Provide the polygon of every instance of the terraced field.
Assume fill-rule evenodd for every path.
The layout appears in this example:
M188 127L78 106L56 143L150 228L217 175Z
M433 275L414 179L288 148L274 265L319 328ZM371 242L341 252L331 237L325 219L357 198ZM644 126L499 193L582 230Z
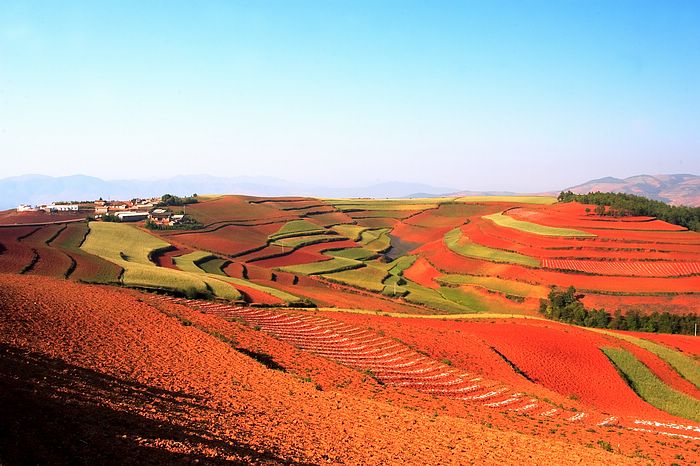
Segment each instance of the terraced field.
M373 331L322 316L293 312L281 313L273 310L259 309L189 300L174 301L226 319L242 319L249 325L264 331L295 346L354 368L387 385L413 389L423 393L481 405L496 410L547 418L597 427L614 427L624 429L640 429L650 425L652 431L665 435L675 435L694 440L700 440L700 426L677 424L667 417L656 420L639 419L627 416L618 416L592 411L588 412L555 405L549 401L528 395L496 381L486 379L477 373L470 373L419 353L397 340L386 337ZM606 354L613 354L619 350L606 350Z
M619 435L644 435L700 442L697 412L700 388L697 344L684 338L654 339L605 330L593 331L544 320L537 309L553 287L575 286L586 306L613 311L696 313L700 305L700 235L647 217L616 219L592 215L590 206L554 204L551 198L318 199L222 196L204 199L187 210L205 227L194 231L148 231L138 225L98 222L57 225L0 227L0 270L43 280L43 275L100 283L115 283L159 293L147 297L166 306L182 305L207 314L191 314L182 326L195 326L193 315L241 321L290 347L341 366L375 387L445 406L452 410L484 410L527 422L527 430L547 421L549 430L567 426L608 443ZM230 344L220 332L211 335ZM316 306L324 311L301 310Z

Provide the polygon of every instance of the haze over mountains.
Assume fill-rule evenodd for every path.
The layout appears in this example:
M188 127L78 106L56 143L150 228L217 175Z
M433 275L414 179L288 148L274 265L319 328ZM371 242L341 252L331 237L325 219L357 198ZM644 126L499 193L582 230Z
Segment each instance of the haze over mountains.
M10 209L21 203L37 204L63 200L92 200L99 197L107 199L129 199L135 197L159 196L165 193L184 195L195 193L230 193L267 196L293 195L342 198L347 197L395 198L402 197L428 197L444 195L490 195L527 194L522 193L495 191L465 191L458 188L433 186L427 184L391 181L365 186L349 187L313 186L270 177L221 177L206 175L184 175L158 180L104 180L96 177L81 175L54 177L39 175L26 175L0 179L0 209ZM676 204L700 206L700 176L685 174L666 175L642 175L621 179L610 177L593 180L567 189L580 193L595 191L610 191L631 193ZM556 195L557 191L537 193Z

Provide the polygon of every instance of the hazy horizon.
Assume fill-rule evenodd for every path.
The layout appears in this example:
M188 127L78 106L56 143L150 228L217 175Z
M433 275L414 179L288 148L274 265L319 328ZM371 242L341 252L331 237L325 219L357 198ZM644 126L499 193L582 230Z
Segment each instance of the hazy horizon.
M606 176L625 177L641 174L700 173L700 27L700 4L693 2L656 3L650 2L443 2L438 5L421 2L172 2L159 7L140 3L96 4L88 2L7 2L0 4L0 147L3 158L2 178L30 173L58 176L83 174L108 180L166 178L180 174L206 174L225 177L266 176L305 184L359 186L388 181L421 183L467 190L548 191Z

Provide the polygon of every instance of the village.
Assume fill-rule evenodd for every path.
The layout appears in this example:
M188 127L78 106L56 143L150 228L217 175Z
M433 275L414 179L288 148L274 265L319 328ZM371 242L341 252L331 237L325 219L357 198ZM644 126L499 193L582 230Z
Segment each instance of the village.
M173 227L181 224L185 218L185 213L176 213L162 206L162 197L136 198L128 201L118 200L105 200L101 198L94 201L85 201L69 203L56 201L50 204L39 204L35 205L21 204L16 208L17 213L41 212L51 214L84 214L86 218L91 217L96 220L126 222L132 222L147 221L147 226L158 227Z

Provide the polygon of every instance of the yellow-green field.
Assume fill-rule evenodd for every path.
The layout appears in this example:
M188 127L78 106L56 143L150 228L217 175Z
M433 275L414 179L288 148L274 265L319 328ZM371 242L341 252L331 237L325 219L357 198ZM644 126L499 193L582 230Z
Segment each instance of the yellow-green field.
M540 265L537 259L514 252L491 248L470 242L464 241L460 228L456 228L445 234L444 239L445 243L449 249L458 254L468 257L486 260L493 262L510 263L523 265L533 267L537 267Z
M631 353L621 348L601 348L604 353L624 376L632 388L639 396L650 404L671 414L700 422L700 401L671 388L652 373L650 369L641 362Z
M574 229L553 227L541 225L525 221L517 220L503 213L497 213L481 217L490 220L500 226L514 229L528 233L545 236L578 237L594 237L598 235Z
M116 223L90 222L90 232L81 248L87 252L103 258L118 265L125 270L120 280L126 285L147 288L160 289L182 293L192 293L207 294L211 293L220 298L231 300L241 300L241 294L234 288L219 281L191 271L180 271L156 266L150 259L151 255L157 250L169 247L169 243L161 240L131 225Z
M546 287L512 280L508 280L490 276L482 276L455 274L450 274L438 278L437 282L448 285L471 285L481 287L493 291L513 296L517 296L525 298L545 298L550 290Z

